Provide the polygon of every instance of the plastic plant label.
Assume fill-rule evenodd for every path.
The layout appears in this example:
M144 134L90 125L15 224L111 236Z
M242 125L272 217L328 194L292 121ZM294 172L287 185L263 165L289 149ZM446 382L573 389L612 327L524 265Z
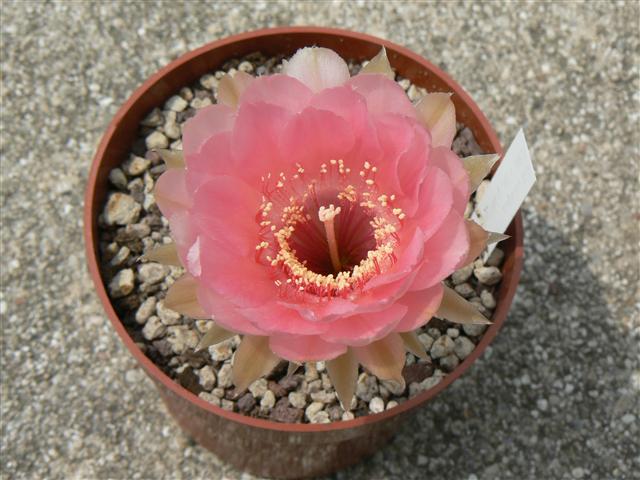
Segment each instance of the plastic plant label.
M523 130L521 128L514 138L483 196L477 204L472 218L486 230L491 232L504 233L535 182L536 178L530 155ZM493 243L488 246L485 258L492 252L497 244Z

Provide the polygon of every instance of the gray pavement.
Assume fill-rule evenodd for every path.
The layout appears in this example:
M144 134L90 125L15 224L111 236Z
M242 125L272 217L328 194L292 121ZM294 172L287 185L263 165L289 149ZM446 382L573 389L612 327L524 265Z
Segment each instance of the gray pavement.
M572 479L640 479L640 335L639 302L640 12L639 2L464 3L354 2L311 3L267 2L9 2L1 2L1 224L2 238L0 311L2 328L0 477L10 479L248 478L185 437L171 420L152 387L109 326L94 293L85 268L81 233L82 195L91 159L101 134L118 107L146 77L187 50L229 34L262 27L290 24L322 24L364 31L408 46L444 68L465 87L491 120L505 144L522 124L526 130L540 179L525 205L526 259L521 285L507 324L488 352L463 378L421 411L416 420L373 458L336 476L341 479Z

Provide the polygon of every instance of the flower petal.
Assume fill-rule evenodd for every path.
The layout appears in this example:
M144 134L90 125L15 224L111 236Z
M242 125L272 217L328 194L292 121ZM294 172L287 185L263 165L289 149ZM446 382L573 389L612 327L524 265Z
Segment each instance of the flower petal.
M469 179L468 174L459 157L449 149L444 147L438 147L431 150L430 163L434 166L439 168L446 172L449 176L454 189L453 196L453 208L463 215L466 208L470 193L469 184Z
M197 292L199 302L203 308L214 320L218 326L238 334L257 335L264 335L264 332L253 325L248 318L243 315L237 307L216 292L204 287L200 285Z
M418 210L413 214L426 240L430 237L439 229L451 210L453 205L453 187L449 177L442 169L435 167L428 167L425 178L420 187L418 198Z
M278 364L281 360L269 349L269 338L258 336L244 336L237 350L233 359L232 370L232 380L238 391L243 391L254 381L270 373Z
M226 105L220 104L216 104L199 109L195 116L186 121L183 128L183 135L182 140L184 153L187 158L194 153L198 152L207 139L214 135L231 129L234 124L235 114L235 110Z
M432 287L422 290L408 292L397 301L407 307L407 311L400 323L396 326L394 330L400 332L405 332L412 331L426 324L432 318L439 306L442 299L443 291L442 283L438 283Z
M417 118L417 113L404 90L394 81L382 75L356 75L349 80L349 85L357 92L361 94L365 98L370 114L377 116L391 114L399 114L411 118Z
M226 74L220 79L217 91L217 101L234 109L237 107L244 92L247 88L255 79L253 76L241 71L237 71L233 76Z
M320 361L331 360L345 353L348 347L340 344L328 342L315 335L293 335L279 334L270 336L269 345L272 351L280 357L291 362Z
M419 117L425 126L431 133L433 146L442 146L450 149L456 130L456 120L455 107L448 93L435 92L427 94L416 104L416 109Z
M247 316L252 319L253 323L262 330L269 333L279 333L297 335L309 335L320 334L326 332L328 328L327 324L308 320L295 310L280 304L270 302L261 306L244 309L243 313Z
M338 86L343 84L349 80L350 76L348 67L344 60L334 51L326 48L316 47L307 47L297 51L295 55L283 66L283 73L289 76L296 78L309 87L312 91L317 92L323 89Z
M181 169L169 169L162 174L158 179L154 188L154 197L163 215L170 219L176 212L183 211L191 207L192 201L190 192L187 188L185 174L185 170Z
M307 86L297 79L290 76L279 74L259 77L247 88L242 97L242 102L250 104L261 103L268 104L282 108L291 113L297 113L307 106L314 93Z
M327 340L352 346L359 345L366 345L385 336L392 331L405 315L408 310L406 306L397 303L381 311L340 318L331 323L329 330L321 337Z
M469 249L469 236L463 216L455 211L451 211L440 228L424 245L425 257L424 262L420 268L412 286L410 290L423 290L436 284L446 278L463 264Z

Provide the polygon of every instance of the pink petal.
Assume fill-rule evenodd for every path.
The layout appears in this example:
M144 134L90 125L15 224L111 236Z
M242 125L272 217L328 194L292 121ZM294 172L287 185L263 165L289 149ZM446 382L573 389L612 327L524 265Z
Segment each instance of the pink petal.
M242 103L265 103L283 108L291 113L297 113L307 106L313 94L308 87L298 80L286 75L277 74L268 76L258 77L244 92L242 98Z
M355 135L358 135L362 133L368 118L366 103L363 97L346 86L342 86L323 90L314 96L311 100L309 106L319 110L327 110L341 117L349 123Z
M258 242L259 227L255 220L261 201L261 193L240 179L225 175L210 178L196 191L193 208L191 210L192 220L198 226L200 231L209 238L222 244L232 252L245 256L253 256Z
M349 85L357 92L364 96L370 114L376 116L393 113L402 115L411 118L417 118L416 112L406 93L396 82L382 75L357 75L349 80Z
M318 336L310 335L274 335L270 337L269 345L272 351L280 357L289 361L296 362L331 360L345 353L348 348L344 345L327 342L322 339Z
M469 247L469 235L463 216L457 212L452 210L447 217L438 231L425 243L424 248L425 255L424 262L420 268L411 288L412 291L426 289L443 280L461 266L466 258Z
M351 125L341 117L331 112L308 107L302 112L294 117L287 125L281 138L281 149L285 158L287 158L290 164L297 162L304 166L310 176L319 175L321 165L328 162L332 159L342 159L354 147L355 139Z
M181 169L169 169L164 172L157 181L154 190L154 197L163 215L169 219L177 212L186 210L192 205L192 199L190 193L187 188L185 177L185 170Z
M239 108L231 143L233 158L233 168L236 173L252 185L260 186L262 177L270 173L277 176L286 166L290 166L293 162L292 158L285 157L280 150L279 141L285 126L293 114L281 107L263 103L249 103L243 102Z
M215 134L230 130L233 127L235 115L235 110L226 105L216 104L199 109L195 116L186 121L183 130L183 150L188 162L188 157L193 154L198 152L203 144L211 137Z
M430 163L446 172L449 176L454 189L453 204L453 208L460 213L464 213L470 194L468 174L461 160L456 154L446 147L438 147L431 150Z
M188 188L192 191L196 190L205 182L210 178L216 175L223 175L232 173L233 169L233 161L231 151L231 145L232 131L226 131L224 132L215 134L206 140L198 152L190 155L186 158L186 180Z
M407 215L413 215L418 206L417 203L417 196L426 171L429 152L430 138L424 129L420 128L414 128L414 135L412 143L409 147L398 159L396 170L399 185L407 199L406 201L400 203L400 207L404 210Z
M443 293L443 287L440 282L435 285L426 289L417 291L407 292L398 302L407 307L407 312L399 324L395 327L394 331L402 332L406 332L414 330L426 324L431 317L435 314L441 302Z
M318 322L311 321L301 316L299 312L281 304L276 303L277 297L273 296L272 301L258 307L250 308L245 309L245 314L250 317L257 326L266 332L271 333L279 333L309 335L323 333L327 331L328 325Z
M329 49L317 47L307 47L297 51L295 55L284 65L283 72L287 75L298 79L313 91L318 92L323 89L339 86L343 84L349 80L350 76L348 67L344 60L336 53Z
M237 306L243 308L259 306L277 297L278 291L271 276L272 268L257 263L254 256L241 255L222 244L204 236L200 238L201 243L200 247L205 254L201 256L200 262L202 271L200 279L207 287L216 291Z
M225 298L225 297L214 291L201 285L198 289L198 301L204 310L211 315L216 324L226 329L240 334L255 335L264 335L264 333L252 323L244 315L240 313L239 309Z
M429 167L420 188L418 199L418 209L414 213L414 217L424 234L425 238L429 238L434 232L438 230L449 213L453 205L453 188L449 176L443 171L436 167Z
M352 346L365 345L386 336L390 332L395 329L396 325L402 320L408 310L407 306L396 303L381 311L340 318L330 324L330 327L326 334L321 335L323 339Z

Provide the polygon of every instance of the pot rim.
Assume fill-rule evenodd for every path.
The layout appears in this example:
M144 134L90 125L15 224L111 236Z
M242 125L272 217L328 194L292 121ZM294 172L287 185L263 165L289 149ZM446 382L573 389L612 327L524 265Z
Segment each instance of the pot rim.
M184 54L151 76L131 95L114 116L102 138L93 160L85 192L84 217L84 238L88 268L99 298L111 323L129 351L144 368L148 375L181 398L205 410L234 422L261 429L301 433L338 431L360 427L387 420L409 411L433 398L464 373L487 348L504 322L517 287L523 262L523 231L522 218L519 210L512 223L514 230L513 240L515 244L512 256L512 281L501 285L499 302L494 314L493 321L472 353L438 384L391 409L345 421L336 421L326 424L282 423L250 417L222 409L200 398L170 378L141 351L130 336L113 308L100 272L97 248L97 220L94 215L94 200L99 168L111 139L119 123L134 104L154 85L170 72L182 66L205 52L240 41L271 36L298 34L314 34L375 43L412 60L445 82L449 88L471 111L487 134L490 144L497 153L502 155L503 151L497 136L487 118L467 93L447 74L426 59L406 48L378 37L342 29L308 26L296 26L259 29L227 37L207 44Z

